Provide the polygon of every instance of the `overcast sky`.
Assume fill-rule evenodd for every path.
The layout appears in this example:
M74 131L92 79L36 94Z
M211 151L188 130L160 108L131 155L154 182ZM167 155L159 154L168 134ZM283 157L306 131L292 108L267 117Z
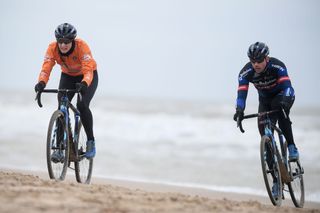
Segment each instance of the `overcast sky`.
M78 36L88 43L97 62L100 80L97 94L125 97L138 97L209 101L235 103L237 84L237 76L240 70L248 60L246 54L249 45L257 41L264 41L270 47L270 55L283 61L286 65L296 92L296 105L320 105L320 100L317 87L320 83L320 71L318 65L320 45L320 0L271 0L267 1L251 0L130 0L93 0L89 1L59 0L52 1L40 0L21 1L17 0L0 0L1 80L0 89L16 88L26 90L32 90L37 80L48 44L54 40L54 31L56 26L64 22L72 23L78 29ZM60 67L56 65L50 80L49 87L56 87L60 76ZM250 94L256 94L254 87L250 85Z

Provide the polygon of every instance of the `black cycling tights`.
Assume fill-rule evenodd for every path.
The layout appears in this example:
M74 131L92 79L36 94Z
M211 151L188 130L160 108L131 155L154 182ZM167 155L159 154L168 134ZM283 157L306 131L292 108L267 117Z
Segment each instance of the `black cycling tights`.
M78 97L77 103L77 107L80 112L81 116L81 121L85 130L87 136L87 140L94 140L93 127L93 117L90 108L89 109L90 102L94 95L98 85L98 76L97 71L94 71L94 76L92 81L90 85L87 89L85 93L82 97L82 101L80 101ZM81 82L83 78L83 75L79 76L70 76L62 72L59 85L59 89L75 89L75 84ZM74 96L74 93L69 93L68 96L69 100L71 101ZM58 97L59 103L61 98L59 94Z
M273 123L275 123L278 121L279 126L283 133L288 143L288 145L290 144L294 144L294 140L292 130L291 124L292 124L289 118L290 109L285 112L288 116L289 117L285 118L282 112L280 112L272 116L273 115L270 116ZM279 95L271 99L261 99L260 97L259 103L259 107L258 112L263 112L271 110L275 110L280 108L280 104L281 96ZM264 129L263 125L259 124L259 119L258 121L258 125L261 136L264 135ZM293 105L294 99L290 105L290 108Z

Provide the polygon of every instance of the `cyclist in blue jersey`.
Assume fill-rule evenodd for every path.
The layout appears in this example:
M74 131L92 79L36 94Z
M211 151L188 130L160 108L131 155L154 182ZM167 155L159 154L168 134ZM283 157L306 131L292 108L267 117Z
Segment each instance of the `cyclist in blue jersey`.
M269 56L269 49L267 45L261 42L257 42L249 46L247 54L250 60L239 73L238 82L239 80L238 94L236 102L236 112L234 116L234 120L237 121L238 119L242 120L244 113L249 85L249 81L254 85L258 92L259 98L259 107L258 111L261 112L283 108L288 116L295 99L295 93L293 88L284 63L277 59ZM297 160L299 157L299 153L294 142L291 124L292 124L289 118L279 111L280 112L271 118L274 123L278 120L279 126L283 132L288 144L289 160ZM261 135L264 135L263 125L260 125L258 120L258 127Z

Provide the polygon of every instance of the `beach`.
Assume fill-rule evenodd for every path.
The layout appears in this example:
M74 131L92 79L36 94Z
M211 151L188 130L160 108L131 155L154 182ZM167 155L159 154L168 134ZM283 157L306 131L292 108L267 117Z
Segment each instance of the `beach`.
M1 44L0 125L0 212L55 212L152 212L320 212L320 102L318 88L320 76L317 64L320 46L320 1L253 1L168 0L150 1L146 0L130 1L53 1L25 1L12 0L0 2L1 20ZM296 209L291 199L289 185L284 185L282 207L274 207L269 198L264 179L261 162L261 136L259 132L257 118L242 120L243 132L234 118L238 106L243 109L245 115L257 113L261 102L275 96L286 98L294 93L295 99L288 118L292 124L293 141L290 130L285 127L288 144L294 142L299 152L299 161L303 171L303 188L305 204L304 209ZM39 80L45 80L45 89L72 88L76 82L85 81L88 87L81 88L82 97L74 95L70 102L81 111L82 134L76 134L76 117L71 110L63 115L72 135L63 134L63 139L79 138L83 141L94 140L96 149L90 186L76 183L73 164L67 171L66 180L58 182L49 179L47 166L52 159L49 152L50 134L62 136L61 132L49 132L48 128L52 115L60 108L58 93L41 93L42 108L37 104L35 91ZM243 81L245 75L252 71L247 52L255 42L262 42L268 46L268 53L260 64L253 77L262 75L266 78L258 82ZM56 45L56 32L61 23L67 23L75 27L77 40L84 42L69 42L70 49L60 57L52 57L60 48L47 48ZM295 88L289 95L287 87ZM79 147L79 151L88 151L83 147ZM275 135L275 141L279 143L279 137ZM98 81L98 89L93 89Z
M47 178L45 173L40 172L20 171L11 171L1 169L0 174L0 212L91 212L119 212L123 213L130 212L233 212L304 212L320 212L320 203L307 203L306 208L299 209L285 205L281 207L275 207L270 204L266 204L262 201L252 199L245 195L234 194L230 193L221 193L213 191L202 192L196 189L153 184L149 183L137 183L118 180L113 180L94 178L92 184L88 185L76 183L70 176L63 182L54 181Z
M284 193L285 199L281 208L273 207L267 195L261 170L259 151L259 136L254 118L244 122L245 134L240 133L232 119L233 109L230 104L204 102L164 101L145 99L124 99L104 96L98 97L93 107L97 154L94 160L91 186L77 184L72 170L68 169L66 182L55 182L48 179L46 156L46 137L48 124L51 114L56 108L56 99L48 95L43 97L44 108L39 108L33 99L35 94L1 93L3 99L0 100L0 134L1 212L21 212L24 206L26 212L53 212L57 208L62 212L74 212L73 208L80 209L92 208L92 212L233 212L269 212L277 210L287 212L320 210L320 165L314 163L320 161L319 144L315 139L320 137L320 112L318 108L296 108L292 113L294 132L300 153L300 159L304 167L305 197L305 209L295 209L288 192ZM247 112L255 112L256 107L248 108Z

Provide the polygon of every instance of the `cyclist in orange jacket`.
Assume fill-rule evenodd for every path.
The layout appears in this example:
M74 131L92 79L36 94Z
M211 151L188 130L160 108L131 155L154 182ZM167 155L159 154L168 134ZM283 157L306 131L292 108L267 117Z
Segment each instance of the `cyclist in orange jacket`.
M59 85L59 89L77 89L82 95L82 100L77 99L77 107L81 114L81 120L87 136L87 143L86 158L93 158L96 152L95 145L95 141L93 131L93 119L91 111L89 107L90 102L94 95L98 85L98 79L97 66L96 62L93 58L89 47L86 42L76 37L77 35L77 31L74 26L68 23L63 23L56 28L55 33L56 41L52 42L47 49L41 71L38 80L38 82L35 86L35 91L40 93L44 89L49 79L53 67L57 62L61 67L62 72ZM63 160L64 156L59 152L54 152L51 157L54 160L58 162ZM68 99L72 100L74 94L69 94Z

